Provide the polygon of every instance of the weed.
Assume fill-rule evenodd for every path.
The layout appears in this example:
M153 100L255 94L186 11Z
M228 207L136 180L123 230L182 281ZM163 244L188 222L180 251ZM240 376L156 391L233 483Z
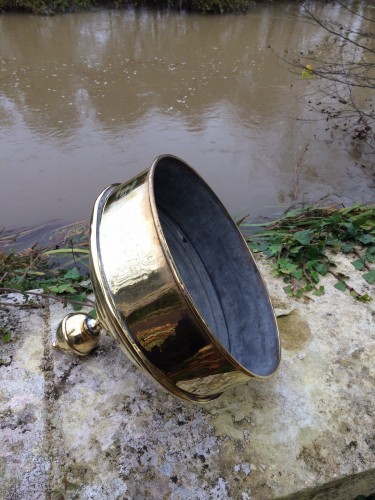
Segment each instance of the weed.
M8 343L12 341L12 335L10 331L4 327L0 326L0 338L3 343Z
M272 266L274 275L281 277L286 285L284 289L287 294L296 297L302 297L306 291L318 296L324 294L324 287L319 284L321 277L330 272L337 280L335 287L344 292L349 291L354 298L360 301L367 301L371 300L368 294L358 294L347 282L348 277L335 272L335 266L330 257L333 253L341 252L355 256L352 265L359 271L366 271L361 275L370 284L375 283L375 270L369 266L375 261L375 205L355 205L345 208L330 207L326 208L315 206L299 208L290 210L278 220L265 224L260 230L256 224L245 223L246 226L255 229L255 233L245 239L253 252L261 252L274 260Z
M368 294L360 294L347 283L348 277L336 271L330 255L340 252L353 256L352 264L355 269L361 272L364 280L371 284L375 284L375 270L371 266L375 261L375 205L355 205L345 208L311 206L289 210L280 219L261 225L248 223L242 219L237 224L254 230L253 235L245 237L252 252L261 252L272 259L273 274L285 280L285 293L300 298L308 291L317 296L323 295L325 291L320 282L321 277L329 273L335 276L337 289L351 294L356 300L363 301L371 300ZM1 299L1 294L21 291L28 299L26 306L37 307L39 303L31 301L33 296L52 297L66 304L71 303L76 311L83 306L94 307L94 302L87 298L93 291L87 265L88 251L88 232L81 229L88 225L81 223L65 227L59 234L59 238L65 246L58 248L37 249L32 247L22 252L0 253L0 305L25 307L25 304L13 304ZM76 231L75 240L69 238Z
M88 299L88 295L93 291L88 271L79 270L75 263L82 255L88 256L88 250L84 248L77 248L73 247L51 250L42 250L31 248L23 252L5 254L0 252L0 294L15 292L22 292L27 299L27 304L32 307L34 302L29 298L35 296L52 297L63 302L72 304L74 309L78 310L85 306L93 306L94 302ZM24 308L24 304L17 304L1 301L0 304L11 306L20 306ZM69 263L74 266L66 269L66 262L61 257L69 258ZM59 266L53 260L56 255L60 255ZM32 292L28 290L39 290Z

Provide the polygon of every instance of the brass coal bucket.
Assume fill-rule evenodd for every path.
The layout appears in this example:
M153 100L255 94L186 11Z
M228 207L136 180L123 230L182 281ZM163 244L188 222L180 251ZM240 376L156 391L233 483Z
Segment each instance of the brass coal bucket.
M254 378L259 379L266 378L273 374L279 365L280 347L278 330L267 290L244 239L218 198L194 170L179 158L169 155L157 157L150 168L126 183L109 185L99 196L94 206L91 223L90 250L90 272L97 304L98 322L80 313L66 316L57 330L57 345L62 349L79 354L86 354L96 345L101 327L108 330L135 364L141 367L172 393L186 400L204 402L218 397L225 389Z

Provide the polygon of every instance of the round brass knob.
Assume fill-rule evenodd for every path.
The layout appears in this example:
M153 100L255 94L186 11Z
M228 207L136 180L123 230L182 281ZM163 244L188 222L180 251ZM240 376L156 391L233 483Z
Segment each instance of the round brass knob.
M54 347L62 349L63 351L83 356L88 354L98 345L101 327L100 323L89 315L82 313L73 313L66 315L59 325L57 331L57 341L53 343Z

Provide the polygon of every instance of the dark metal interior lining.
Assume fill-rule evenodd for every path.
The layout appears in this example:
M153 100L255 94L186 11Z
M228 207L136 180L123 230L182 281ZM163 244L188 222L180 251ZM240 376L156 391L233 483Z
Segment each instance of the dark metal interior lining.
M198 310L210 328L216 335L219 341L230 351L230 338L227 327L223 310L215 289L205 265L196 249L177 222L170 217L163 209L159 209L159 215L164 234L167 241L182 280L186 288L192 297L195 304L199 306Z
M178 271L198 310L216 337L243 366L255 374L266 376L275 371L279 358L279 345L277 329L271 305L262 280L238 230L217 198L203 181L189 168L177 159L172 157L163 157L155 168L154 181L155 200L158 207L161 226Z

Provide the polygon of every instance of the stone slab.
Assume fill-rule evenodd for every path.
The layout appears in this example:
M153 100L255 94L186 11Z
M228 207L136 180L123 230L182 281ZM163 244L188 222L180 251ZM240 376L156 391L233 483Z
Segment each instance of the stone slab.
M298 301L288 298L282 290L283 283L271 276L269 265L261 260L260 265L277 311L284 355L279 370L271 380L251 382L228 391L217 400L202 406L181 401L166 392L128 360L109 335L103 337L98 348L90 357L78 358L53 350L51 344L57 324L67 311L58 303L45 304L45 309L26 310L9 308L5 322L17 318L13 342L1 346L6 351L0 357L8 361L0 367L1 389L0 451L1 493L4 499L168 499L226 499L259 500L280 498L349 500L375 492L375 308L373 303L363 304L334 288L332 275L324 279L326 295ZM374 296L374 289L365 283L344 257L337 264L350 275L353 286Z
M48 306L45 302L36 301L39 307L35 309L21 309L14 306L0 309L0 326L6 329L1 330L1 337L11 334L13 341L6 344L0 339L0 445L0 499L34 498L44 498L49 486L50 456L47 444L48 439L46 431L48 396L46 392L46 366L44 362L45 340L49 331ZM25 300L20 296L7 296L7 302L19 305Z

